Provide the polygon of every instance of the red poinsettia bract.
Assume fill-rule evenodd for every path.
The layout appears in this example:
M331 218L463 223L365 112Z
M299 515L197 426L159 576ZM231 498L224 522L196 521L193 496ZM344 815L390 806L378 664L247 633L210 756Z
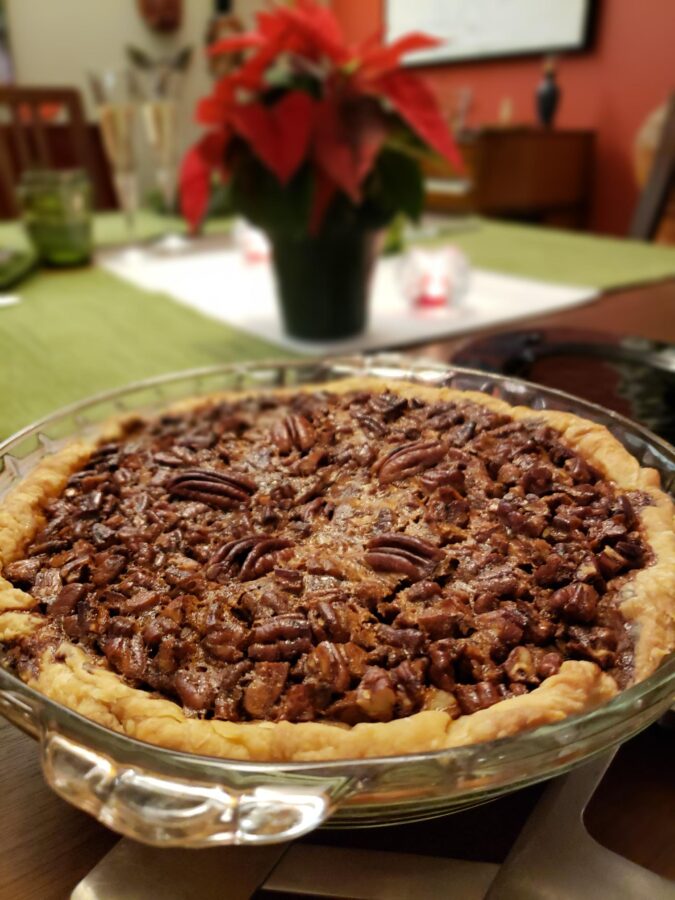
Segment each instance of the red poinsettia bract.
M197 106L197 119L212 129L184 157L180 175L181 212L194 229L203 218L207 209L211 174L216 171L226 178L225 162L230 144L236 138L284 185L289 182L305 162L311 164L314 174L313 206L309 226L314 233L319 229L325 213L336 192L343 192L356 206L362 201L364 184L391 132L395 116L424 144L459 169L463 168L455 142L426 83L401 67L402 55L438 44L434 38L418 33L409 34L387 46L378 37L349 47L334 14L315 0L298 0L292 5L283 5L257 15L257 31L219 40L208 49L211 56L246 51L246 59L238 69L217 81L212 93ZM281 82L270 74L281 67Z

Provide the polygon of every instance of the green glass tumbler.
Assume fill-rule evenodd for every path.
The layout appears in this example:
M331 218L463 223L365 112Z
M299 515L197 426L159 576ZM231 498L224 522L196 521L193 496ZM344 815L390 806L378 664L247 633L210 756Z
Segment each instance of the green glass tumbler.
M47 265L60 267L75 266L88 263L92 255L92 194L91 185L86 173L81 170L27 170L22 174L19 191L24 226L40 260Z

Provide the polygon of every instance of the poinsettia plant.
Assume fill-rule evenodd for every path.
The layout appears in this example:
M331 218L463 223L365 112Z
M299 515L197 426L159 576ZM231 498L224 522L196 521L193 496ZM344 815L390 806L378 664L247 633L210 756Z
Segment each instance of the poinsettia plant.
M315 235L324 229L349 227L356 222L362 227L380 228L400 211L416 219L422 208L423 186L419 160L424 153L439 154L460 170L462 160L430 88L418 77L400 66L404 54L437 45L436 39L414 32L386 46L378 37L349 46L333 13L315 0L296 0L257 15L257 30L215 41L207 51L212 56L245 52L243 64L216 82L212 94L198 102L197 120L210 128L184 158L180 175L181 209L194 229L206 214L213 173L229 183L232 205L250 221L271 233Z

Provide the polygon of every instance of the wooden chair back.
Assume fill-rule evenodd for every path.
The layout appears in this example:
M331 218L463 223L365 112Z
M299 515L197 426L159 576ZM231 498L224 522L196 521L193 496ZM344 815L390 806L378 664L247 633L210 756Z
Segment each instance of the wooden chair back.
M634 213L629 232L630 237L649 241L654 240L665 243L675 243L675 92L669 98L658 142L655 148L648 176L641 193Z
M92 180L95 201L98 206L102 196L100 181L92 152L91 140L84 114L80 93L76 89L52 87L11 87L0 87L0 186L2 210L11 217L18 215L19 211L15 188L23 171L31 169L83 168Z

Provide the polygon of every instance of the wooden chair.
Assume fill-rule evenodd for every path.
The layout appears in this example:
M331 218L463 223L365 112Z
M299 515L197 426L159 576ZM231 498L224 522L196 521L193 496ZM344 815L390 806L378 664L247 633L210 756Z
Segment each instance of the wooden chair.
M642 169L646 166L648 173L634 213L629 232L631 237L648 241L653 240L664 243L675 243L675 93L670 96L666 106L662 124L658 130L650 160L636 160L642 163Z
M71 88L35 87L0 87L0 208L5 216L14 217L20 213L15 190L22 171L35 168L44 169L83 168L89 175L93 188L95 205L99 207L106 203L105 188L101 181L101 171L93 153L91 137L84 115L80 92Z

